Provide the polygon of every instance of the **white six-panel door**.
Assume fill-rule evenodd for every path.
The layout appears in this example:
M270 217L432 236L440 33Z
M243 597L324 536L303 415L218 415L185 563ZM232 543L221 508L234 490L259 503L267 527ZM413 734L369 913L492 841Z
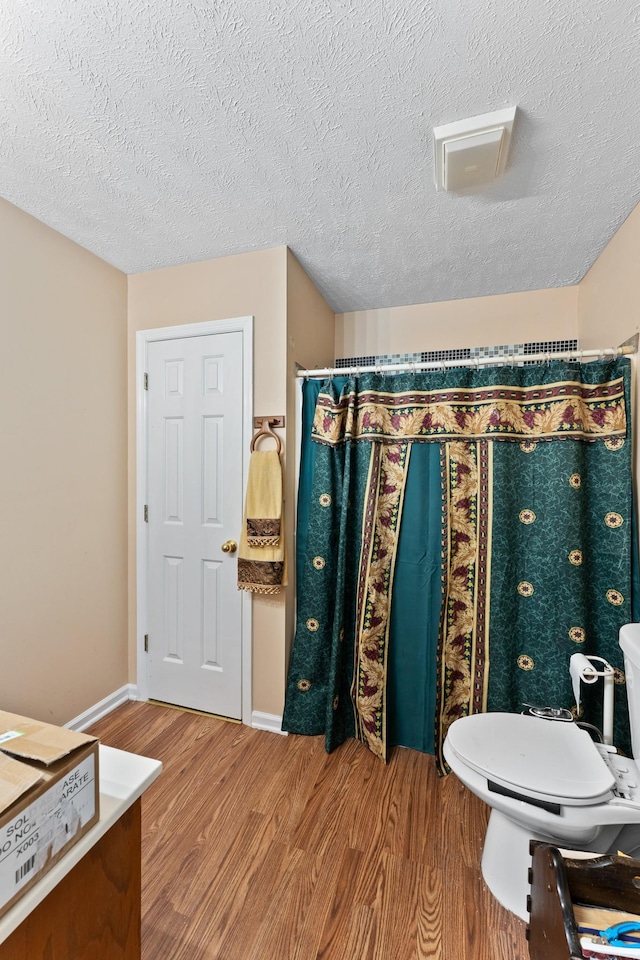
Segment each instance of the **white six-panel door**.
M226 541L238 542L242 520L242 453L243 391L242 332L235 332L150 342L147 346L148 394L148 634L147 679L150 698L239 719L242 715L242 596L237 590L237 552L221 550Z

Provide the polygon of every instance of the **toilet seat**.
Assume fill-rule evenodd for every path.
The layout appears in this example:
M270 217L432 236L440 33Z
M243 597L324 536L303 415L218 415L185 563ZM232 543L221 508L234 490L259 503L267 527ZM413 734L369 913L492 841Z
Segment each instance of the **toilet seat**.
M465 717L451 725L447 738L449 748L460 761L503 790L542 802L571 806L586 806L608 801L613 795L615 780L589 735L575 724L554 722L520 714L486 713Z
M640 622L621 627L620 644L623 653L633 751L632 758L619 754L613 746L597 744L574 723L561 723L519 714L473 714L452 722L443 745L443 757L462 783L491 809L482 856L482 875L497 900L525 921L529 919L528 897L531 891L527 871L531 864L530 845L532 839L570 849L606 855L621 849L638 856L640 851Z

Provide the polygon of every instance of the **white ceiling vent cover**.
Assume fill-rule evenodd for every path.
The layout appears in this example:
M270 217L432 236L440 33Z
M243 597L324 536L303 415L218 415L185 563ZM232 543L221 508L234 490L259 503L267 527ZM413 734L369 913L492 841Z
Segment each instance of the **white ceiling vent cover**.
M512 107L455 122L434 128L435 178L437 190L458 191L490 182L502 173L506 164L516 107Z

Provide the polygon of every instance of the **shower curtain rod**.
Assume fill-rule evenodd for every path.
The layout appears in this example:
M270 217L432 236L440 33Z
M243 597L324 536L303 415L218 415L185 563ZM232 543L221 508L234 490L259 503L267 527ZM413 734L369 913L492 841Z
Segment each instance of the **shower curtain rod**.
M635 354L635 349L631 344L615 348L565 351L567 352L509 355L424 362L408 362L393 364L378 364L358 367L332 368L324 368L309 370L299 370L296 375L296 379L310 379L343 376L356 376L367 373L408 372L419 372L427 370L495 365L503 366L521 362L548 362L552 360L578 360L598 358L603 359Z

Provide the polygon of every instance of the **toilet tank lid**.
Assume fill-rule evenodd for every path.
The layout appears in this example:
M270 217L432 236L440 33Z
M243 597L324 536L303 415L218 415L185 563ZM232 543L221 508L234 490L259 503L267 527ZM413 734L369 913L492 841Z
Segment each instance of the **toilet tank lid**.
M536 798L574 805L597 803L609 799L615 781L589 735L575 724L547 720L519 714L485 713L459 719L451 725L447 738L449 746L459 759L483 776L517 792L524 792Z

